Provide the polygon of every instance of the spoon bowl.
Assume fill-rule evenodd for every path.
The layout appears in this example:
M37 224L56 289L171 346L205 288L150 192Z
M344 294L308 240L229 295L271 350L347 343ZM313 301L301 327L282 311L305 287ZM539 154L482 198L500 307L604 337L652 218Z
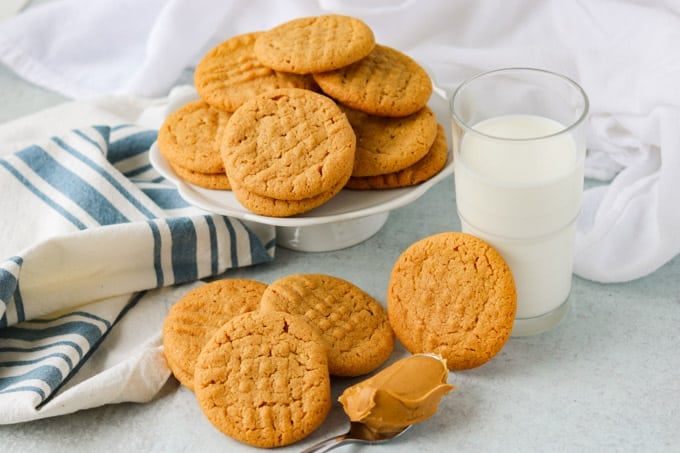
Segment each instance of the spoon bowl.
M390 432L378 432L371 429L362 423L358 422L351 422L349 431L344 434L330 438L314 445L302 451L301 453L319 453L326 452L346 444L353 443L375 444L384 442L395 439L403 434L410 429L412 425L407 426L398 431Z

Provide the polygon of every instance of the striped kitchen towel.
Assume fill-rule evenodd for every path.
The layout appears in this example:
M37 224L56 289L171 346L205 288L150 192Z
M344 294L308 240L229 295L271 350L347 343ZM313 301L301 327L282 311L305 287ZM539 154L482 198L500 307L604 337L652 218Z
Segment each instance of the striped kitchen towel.
M14 423L119 401L137 401L149 398L149 386L159 387L169 374L161 358L158 332L151 332L153 348L109 347L108 356L97 358L95 369L87 362L115 326L143 304L172 304L171 291L187 291L184 284L224 273L227 269L271 261L274 251L274 228L252 228L240 220L211 214L189 205L179 196L177 190L150 166L147 152L156 138L156 131L126 124L113 127L105 126L82 127L11 153L0 152L0 372L0 423ZM159 330L159 319L154 320L132 330ZM63 401L56 402L67 387L73 393ZM135 332L126 333L128 344ZM118 345L126 345L122 336Z

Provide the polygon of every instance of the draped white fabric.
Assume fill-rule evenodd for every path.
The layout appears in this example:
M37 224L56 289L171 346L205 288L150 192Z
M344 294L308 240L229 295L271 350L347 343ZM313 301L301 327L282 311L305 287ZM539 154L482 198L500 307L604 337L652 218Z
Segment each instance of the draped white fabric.
M112 1L58 0L44 4L0 25L0 59L28 80L76 98L86 98L106 94L153 96L165 94L187 67L192 67L208 49L230 36L248 31L266 29L294 17L326 13L341 13L359 16L372 27L379 42L404 50L426 66L442 91L449 92L467 77L485 70L511 66L536 66L565 74L582 84L591 99L586 175L604 183L586 191L577 239L575 273L585 278L603 282L625 281L648 275L680 252L680 210L674 196L680 191L680 173L677 124L680 113L680 57L675 48L680 39L680 5L670 0L646 3L630 0L571 1L547 0L488 1L402 0L301 0L289 3L270 0L118 0Z

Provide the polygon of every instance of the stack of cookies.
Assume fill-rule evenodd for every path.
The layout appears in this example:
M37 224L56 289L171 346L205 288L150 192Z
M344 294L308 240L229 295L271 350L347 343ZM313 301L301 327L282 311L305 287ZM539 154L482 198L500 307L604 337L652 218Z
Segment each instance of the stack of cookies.
M231 189L244 208L261 215L283 217L304 213L328 201L342 189L384 189L411 186L431 178L445 166L448 152L444 130L426 105L432 93L432 83L426 71L412 59L399 51L376 43L372 30L359 19L339 14L295 19L268 30L242 34L226 40L207 53L196 68L194 79L200 101L183 107L168 117L159 132L158 148L179 176L193 184L212 189Z
M338 102L347 116L357 136L357 151L352 175L346 187L354 189L384 189L411 186L429 179L441 170L446 164L448 148L444 129L437 122L435 115L426 105L432 93L432 83L426 71L411 58L395 49L377 44L369 55L353 64L337 70L314 74L314 79L324 93Z
M325 419L331 408L330 376L359 376L375 370L389 358L394 348L394 336L384 308L372 297L348 281L323 274L295 274L280 278L268 285L249 279L227 279L215 281L189 292L171 308L163 327L163 343L166 360L175 377L185 386L194 391L202 411L214 426L234 439L257 447L276 447L296 442L314 431Z

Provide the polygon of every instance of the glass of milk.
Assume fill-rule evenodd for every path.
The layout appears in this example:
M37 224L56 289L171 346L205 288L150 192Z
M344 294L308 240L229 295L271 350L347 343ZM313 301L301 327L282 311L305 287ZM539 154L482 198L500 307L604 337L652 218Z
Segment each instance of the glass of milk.
M582 88L567 77L548 71L530 68L510 68L486 72L461 84L451 98L456 200L463 231L484 239L502 255L512 271L517 290L518 304L513 336L534 335L556 326L566 316L571 285L576 221L580 211L585 153L585 120L588 110L588 99Z

